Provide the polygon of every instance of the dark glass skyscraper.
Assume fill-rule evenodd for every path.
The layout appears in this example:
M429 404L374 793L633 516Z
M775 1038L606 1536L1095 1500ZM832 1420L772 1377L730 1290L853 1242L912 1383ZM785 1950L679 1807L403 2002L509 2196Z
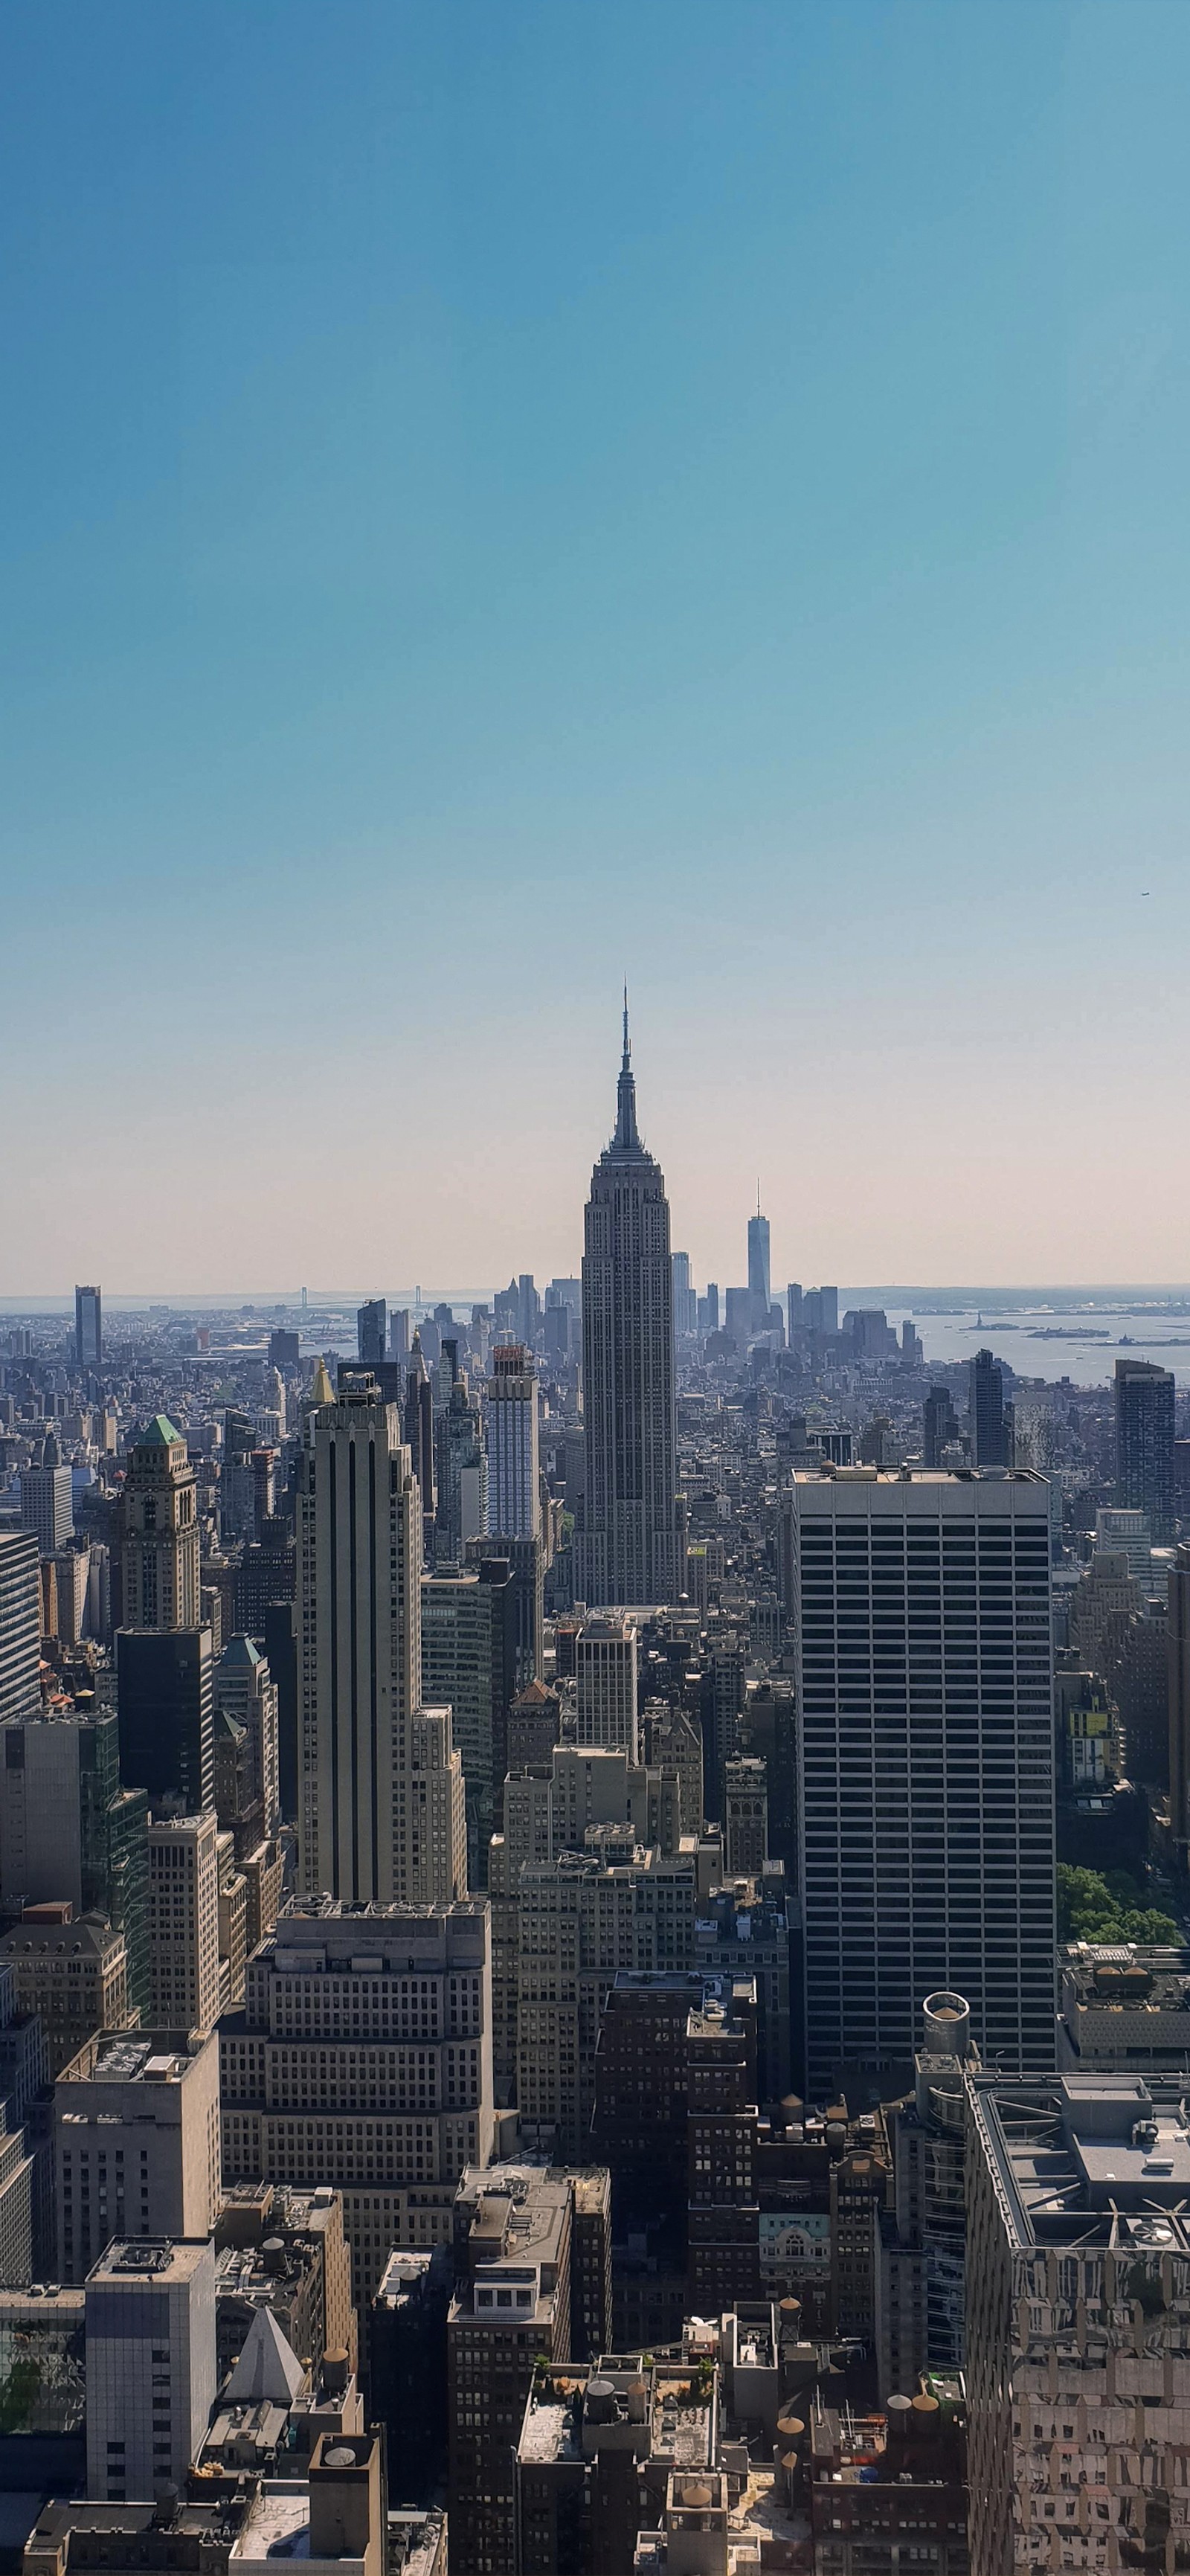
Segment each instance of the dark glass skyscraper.
M757 1212L748 1222L748 1285L752 1303L754 1330L767 1329L770 1319L771 1290L770 1267L770 1222L761 1214L758 1187Z
M923 1465L929 1469L941 1466L945 1448L959 1437L959 1428L949 1389L942 1385L929 1388L923 1407Z
M120 1774L127 1786L146 1789L151 1803L175 1800L191 1815L213 1803L213 1753L212 1638L209 1626L169 1630L122 1629L117 1633L116 1652Z
M918 1998L943 1987L968 1997L980 2051L1012 2069L1049 2069L1054 2051L1054 1837L1048 1486L1041 1477L895 1471L857 1479L795 1475L792 1496L792 1562L800 1722L799 1787L809 2097L829 2099L841 2064L904 2069L916 2045Z
M102 1356L101 1290L97 1285L77 1285L75 1291L75 1356L78 1369L98 1369Z
M1175 1378L1162 1367L1126 1358L1116 1358L1115 1395L1117 1504L1147 1513L1153 1545L1171 1545L1175 1535L1174 1445L1175 1423Z
M676 1490L673 1299L669 1209L662 1171L639 1137L626 1008L615 1134L594 1168L586 1213L582 1277L585 1492L576 1546L578 1595L594 1605L674 1601L681 1590L684 1565Z
M365 1302L357 1311L357 1334L358 1358L361 1364L375 1364L385 1360L387 1324L386 1303L382 1297Z
M1011 1463L1010 1421L1004 1407L1002 1372L991 1351L985 1349L978 1352L970 1364L970 1427L972 1463L980 1467L1007 1466Z

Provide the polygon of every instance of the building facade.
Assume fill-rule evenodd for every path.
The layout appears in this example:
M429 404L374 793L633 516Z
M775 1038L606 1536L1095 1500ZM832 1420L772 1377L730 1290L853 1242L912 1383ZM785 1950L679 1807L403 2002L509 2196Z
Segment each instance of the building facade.
M1190 2143L1182 2079L1085 2074L1020 2082L979 2073L968 2077L966 2374L969 2409L970 2551L972 2568L1030 2576L1038 2568L1088 2571L1176 2567L1190 2558L1190 2493L1185 2474L1190 2437L1190 2236L1184 2215L1190 2183Z
M492 1355L492 1372L487 1391L488 1530L497 1537L528 1539L541 1537L541 1519L537 1381L531 1360L521 1344L497 1346Z
M65 1546L73 1530L72 1478L69 1467L63 1464L57 1434L51 1429L45 1436L39 1462L21 1471L20 1486L22 1525L35 1535L41 1556L46 1557Z
M423 1831L422 1798L414 1783L414 1719L421 1707L421 1588L422 1498L408 1451L400 1441L397 1413L366 1382L313 1409L307 1418L298 1497L298 1645L300 1758L299 1877L303 1888L356 1902L426 1902L426 1881L435 1854ZM455 1894L454 1834L443 1850L443 1876L433 1895L447 1900Z
M90 2040L56 2081L54 2101L55 2169L58 2222L58 2277L66 2284L85 2282L93 2265L115 2236L206 2239L213 2231L220 2203L218 2047L213 2036L202 2041L185 2033L137 2030Z
M124 1937L129 2007L149 2017L147 1797L143 1789L123 1789L119 1774L119 1724L115 1711L102 1706L61 1707L51 1702L28 1719L0 1728L0 1895L8 1906L65 1902L76 1916L96 1912Z
M216 2391L215 2256L212 2244L137 2240L114 2242L88 2276L86 2287L87 2486L90 2500L119 2502L153 2496L166 2486L181 2489L206 2433Z
M196 1509L197 1475L190 1463L186 1441L164 1415L158 1415L141 1430L130 1452L121 1509L123 1625L134 1630L191 1630L200 1624L200 1537Z
M220 2028L224 2174L229 2184L266 2175L280 2183L340 2190L352 2251L354 2303L363 2316L393 2246L424 2248L449 2239L454 2188L465 2166L489 2162L492 2147L491 1978L487 1907L481 1903L351 1905L316 1897L292 1902L248 1966L244 2008L224 2016Z
M639 1139L626 1010L615 1134L593 1171L586 1213L582 1277L585 1476L581 1524L576 1537L576 1591L591 1605L674 1601L684 1587L684 1547L677 1483L672 1267L669 1210L662 1171Z
M153 2027L211 2032L220 2008L219 1886L218 1821L214 1809L196 1815L153 1819L148 1827L151 2012Z
M667 1856L637 1845L630 1827L589 1828L584 1851L566 1851L549 1863L523 1866L517 1887L516 2097L523 2123L563 2158L579 2163L588 2155L595 2098L596 2053L604 2004L619 1969L666 1970L689 1968L694 1957L696 1865L690 1850Z
M38 2015L48 2048L50 2076L55 2077L94 2033L120 2030L129 2020L126 1949L123 1936L99 1915L81 1915L62 1923L26 1918L0 1940L0 1957L11 1966L16 2004L22 2013Z
M805 1921L804 2003L809 2094L828 2099L842 2064L913 2069L916 1997L940 1988L956 1989L970 2000L974 2036L983 2056L1027 2070L1053 2065L1055 1875L1048 1484L1032 1474L974 1476L863 1469L793 1479L799 1741L800 1864Z
M587 1619L576 1641L575 1666L577 1694L577 1741L580 1747L624 1750L630 1763L638 1761L638 1645L635 1624L621 1614L597 1613Z
M1176 1534L1176 1503L1174 1465L1176 1383L1171 1371L1134 1359L1117 1357L1115 1368L1115 1409L1117 1504L1146 1514L1154 1546L1172 1545Z
M471 1885L486 1883L487 1851L496 1821L499 1789L507 1764L507 1720L517 1678L515 1597L507 1561L493 1559L472 1570L454 1570L423 1576L421 1587L421 1691L427 1704L450 1709L454 1744L460 1757L465 1788L468 1865Z
M751 1302L753 1330L762 1331L769 1329L771 1300L770 1251L770 1222L761 1213L758 1194L757 1212L748 1222L748 1289Z
M102 1361L102 1304L100 1288L96 1285L82 1285L75 1288L75 1361L80 1371L98 1371Z
M40 1704L39 1671L41 1626L40 1619L39 1549L36 1534L30 1531L0 1530L0 1722L23 1719L36 1714Z
M170 1630L121 1628L116 1637L117 1696L120 1774L128 1785L145 1791L152 1803L175 1803L188 1812L201 1812L213 1803L213 1636L210 1626Z

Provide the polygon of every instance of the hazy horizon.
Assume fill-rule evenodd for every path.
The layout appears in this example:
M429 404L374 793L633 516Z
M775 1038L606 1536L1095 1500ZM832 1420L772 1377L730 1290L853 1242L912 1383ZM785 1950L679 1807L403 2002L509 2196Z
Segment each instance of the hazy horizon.
M1190 1282L1133 1282L1036 1282L836 1283L840 1300L879 1299L899 1305L915 1297L932 1299L953 1296L969 1306L999 1298L1047 1300L1089 1298L1115 1301L1190 1299ZM283 1305L298 1310L303 1288L172 1290L116 1290L100 1285L105 1311L142 1311L152 1305L185 1311L205 1305L234 1312ZM388 1287L380 1280L345 1288L305 1287L311 1309L340 1309L380 1295L391 1304L488 1301L507 1282L500 1280L479 1289L420 1282L411 1287ZM68 1291L0 1292L0 1313L74 1312L74 1286ZM532 1273L540 1293L553 1277L578 1277L578 1261L571 1272ZM743 1281L727 1274L716 1282L721 1292ZM786 1283L773 1276L773 1298L783 1300Z

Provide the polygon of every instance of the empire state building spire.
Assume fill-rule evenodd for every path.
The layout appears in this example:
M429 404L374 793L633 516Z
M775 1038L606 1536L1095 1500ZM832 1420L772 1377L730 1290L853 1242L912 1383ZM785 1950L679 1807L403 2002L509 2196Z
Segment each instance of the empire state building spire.
M678 1598L686 1578L683 1512L677 1493L673 1304L669 1211L663 1174L638 1135L625 989L623 1049L614 1136L594 1167L586 1214L582 1275L584 1416L586 1471L577 1540L579 1595L593 1605L667 1603Z
M627 984L625 982L623 1018L623 1053L617 1093L617 1119L613 1149L618 1153L638 1153L641 1149L636 1117L635 1082L631 1067Z

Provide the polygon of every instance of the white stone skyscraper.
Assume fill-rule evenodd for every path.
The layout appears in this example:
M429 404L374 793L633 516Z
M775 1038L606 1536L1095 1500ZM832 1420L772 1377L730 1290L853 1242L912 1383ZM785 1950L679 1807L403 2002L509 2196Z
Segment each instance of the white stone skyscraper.
M594 1168L586 1212L582 1278L585 1487L577 1543L576 1592L591 1605L672 1602L684 1587L684 1545L677 1494L673 1298L669 1208L661 1169L638 1135L626 1000L615 1134Z
M298 1662L300 1709L299 1879L303 1889L354 1901L433 1903L465 1894L462 1771L445 1712L421 1707L422 1498L408 1449L401 1443L399 1416L369 1382L340 1392L307 1414L298 1503Z

